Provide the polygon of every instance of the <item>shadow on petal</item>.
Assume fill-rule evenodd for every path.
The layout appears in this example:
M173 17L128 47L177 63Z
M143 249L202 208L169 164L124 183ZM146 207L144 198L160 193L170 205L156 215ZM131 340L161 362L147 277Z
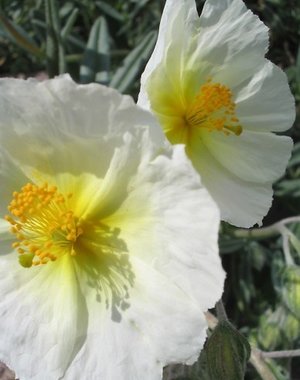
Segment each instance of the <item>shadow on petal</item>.
M78 243L75 248L76 254L75 258L80 269L80 273L84 276L84 285L93 290L95 293L96 302L103 303L106 309L111 311L111 319L116 322L120 322L122 318L122 312L130 307L130 290L134 285L135 276L130 261L126 243L120 237L120 229L109 227L101 223L87 223L83 226L84 232L82 238L78 239Z

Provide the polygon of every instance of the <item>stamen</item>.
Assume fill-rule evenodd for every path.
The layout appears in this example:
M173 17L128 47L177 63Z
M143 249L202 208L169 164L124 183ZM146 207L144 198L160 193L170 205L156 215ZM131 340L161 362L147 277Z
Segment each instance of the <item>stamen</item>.
M235 113L235 104L232 100L232 93L228 87L219 83L212 83L210 78L205 84L201 86L199 91L194 100L187 110L185 117L185 121L188 126L193 127L205 128L211 131L222 131L225 135L234 134L238 136L242 133L242 128Z
M5 218L11 225L11 231L18 240L11 245L23 258L20 257L20 264L26 267L34 266L48 263L50 261L54 261L60 256L66 253L73 255L75 254L74 245L77 239L83 232L80 221L74 214L72 210L68 209L66 199L70 199L72 195L67 193L66 198L60 194L55 186L50 186L46 183L41 186L38 186L28 182L19 192L15 191L12 195L12 200L9 205L8 209L11 215L6 215Z

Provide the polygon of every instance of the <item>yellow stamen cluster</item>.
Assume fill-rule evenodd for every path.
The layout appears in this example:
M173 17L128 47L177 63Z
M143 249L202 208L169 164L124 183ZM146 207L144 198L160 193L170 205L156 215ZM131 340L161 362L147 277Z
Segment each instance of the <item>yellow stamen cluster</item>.
M228 87L219 83L214 83L209 79L205 84L201 86L199 91L194 100L187 110L185 117L185 121L188 126L206 128L210 131L221 131L227 135L232 133L238 136L242 133L242 128L240 125L235 113L235 104L232 100L232 93Z
M38 186L28 182L26 185L22 187L20 192L14 191L13 198L8 207L10 214L4 217L12 225L11 231L15 236L17 241L12 244L13 248L17 250L20 255L26 257L26 266L45 264L50 261L55 261L61 255L67 252L75 255L74 244L83 231L79 220L74 215L73 211L69 210L67 205L67 201L73 194L69 194L65 197L57 191L56 186L49 186L46 182L43 186Z

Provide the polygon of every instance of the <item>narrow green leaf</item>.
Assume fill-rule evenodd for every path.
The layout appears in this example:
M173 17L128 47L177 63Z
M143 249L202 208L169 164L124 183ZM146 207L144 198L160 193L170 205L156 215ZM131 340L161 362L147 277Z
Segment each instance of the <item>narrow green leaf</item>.
M219 245L221 254L231 254L237 252L238 252L244 248L245 246L245 239L236 239L232 237L224 236L221 235L219 239Z
M79 63L82 59L82 54L68 54L70 55L66 55L66 62L71 63Z
M63 42L61 36L61 32L59 16L57 4L57 0L45 0L46 21L47 27L46 53L47 57L47 65L48 73L50 77L66 72L66 65L64 49Z
M299 45L297 54L296 63L296 79L298 83L299 89L300 87L300 43Z
M300 179L293 179L291 180L282 180L276 187L276 188L275 192L276 196L288 196L292 197L297 198L300 196Z
M61 32L61 37L63 41L67 38L75 23L78 15L79 13L79 9L77 8L75 8L70 15L67 20L66 23Z
M112 17L113 18L118 21L124 21L124 19L123 15L110 5L102 1L96 1L95 5L104 13L108 16Z
M290 231L289 236L289 240L291 244L294 248L298 254L300 258L300 241L296 235Z
M40 50L35 44L33 41L23 29L19 26L14 24L13 22L9 20L0 12L0 23L7 34L11 39L21 47L31 53L37 56L41 56L42 54Z
M139 0L141 1L137 2L135 8L131 14L131 18L133 16L136 16L140 10L146 6L149 1L150 0Z
M87 45L84 53L83 60L82 64L80 68L80 79L81 83L88 83L96 81L96 82L104 84L108 84L109 80L110 62L110 37L106 20L103 16L100 16L94 23L91 29Z
M45 0L46 26L47 33L46 42L46 47L47 67L47 71L50 78L53 77L58 74L59 70L58 69L58 48L55 33L52 22L51 7L51 1L49 0Z
M156 41L157 36L157 32L152 31L147 34L136 48L130 52L123 62L122 66L117 70L110 83L110 86L116 88L121 92L125 92L130 88L137 78L144 64L147 60L152 52Z
M74 46L81 51L84 51L85 47L86 47L84 41L83 41L77 37L71 34L68 34L66 37L66 41ZM46 23L42 21L37 19L33 19L32 22L34 24L43 30L45 30L46 32L47 27Z
M299 165L300 163L300 143L296 143L294 146L292 153L292 156L288 164L288 167L293 167L291 166ZM299 84L300 82L300 55L299 57Z

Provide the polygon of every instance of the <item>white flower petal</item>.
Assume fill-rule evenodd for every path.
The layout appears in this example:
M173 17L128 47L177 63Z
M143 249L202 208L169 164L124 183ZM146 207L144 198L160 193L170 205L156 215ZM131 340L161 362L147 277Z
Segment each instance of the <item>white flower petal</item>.
M223 166L229 171L243 180L248 182L267 183L273 182L277 179L284 173L288 161L290 157L293 144L292 139L286 136L280 136L270 133L260 133L244 130L240 136L231 135L227 136L218 132L206 133L202 134L203 141L210 152L219 162Z
M289 88L286 75L281 69L267 60L264 65L236 95L237 114L242 125L247 129L262 132L268 131L281 132L291 127L295 119L295 102Z
M268 29L245 5L241 0L206 0L203 10L198 21L199 29L198 34L193 37L197 41L192 48L189 55L189 59L193 62L192 66L196 66L200 62L208 62L211 66L211 76L215 81L231 87L235 86L255 73L258 66L262 63L268 47Z
M12 240L12 236L10 232L9 231L9 225L5 219L0 218L0 231L1 241L6 240Z
M85 165L85 171L94 165L96 161L100 171L106 169L115 147L123 144L123 137L126 132L130 133L143 126L147 127L152 141L159 146L163 144L163 134L150 114L137 107L129 96L123 96L114 90L97 84L83 85L76 85L67 74L52 80L41 82L33 80L0 79L0 136L7 151L24 166L31 167L52 174L56 171L70 171L70 164L74 163L72 171L82 172L81 164ZM76 159L81 152L78 141L87 146L90 152L81 162ZM16 104L16 93L19 97ZM84 146L82 154L87 150ZM108 143L112 140L112 145Z
M98 84L78 85L73 82L69 75L63 75L54 79L41 82L32 79L24 80L8 78L0 80L1 135L5 136L9 129L9 124L15 132L23 135L29 131L34 137L35 133L43 141L48 138L52 141L62 138L63 133L71 136L86 137L90 139L113 135L116 139L117 135L123 135L126 131L130 131L133 126L155 124L152 117L144 111L136 108L133 99L128 96L123 96L113 89ZM159 128L153 126L152 134L160 136ZM131 118L133 108L135 117ZM135 124L130 126L129 120ZM19 97L16 102L16 93ZM115 113L116 108L119 112Z
M98 379L113 380L141 380L162 380L162 366L155 358L149 346L145 343L144 338L137 329L134 329L132 325L126 322L116 323L108 318L104 319L102 314L98 320L98 330L102 330L97 334L93 332L87 336L87 341L78 354L76 358L65 374L64 380L73 380L78 378L87 379L91 379L95 378L95 373Z
M27 178L20 168L13 160L13 158L2 149L0 149L0 183L5 185L0 186L0 200L1 198L0 207L0 215L3 217L8 212L7 207L11 199L13 191L19 188L25 183Z
M221 218L226 221L234 225L247 228L252 226L256 223L260 224L270 207L272 202L272 196L273 192L271 183L255 183L244 181L234 175L220 164L211 154L203 143L199 140L194 148L187 147L187 152L192 161L195 168L201 173L203 184L209 189L210 193L218 205L221 211Z
M161 379L162 368L166 363L185 362L196 359L206 337L206 330L207 326L204 316L198 306L174 284L148 265L145 265L141 259L131 258L130 262L134 276L134 285L129 291L129 296L126 300L127 306L122 308L112 300L112 304L108 308L105 313L99 307L99 303L92 291L83 291L89 294L87 298L88 309L91 310L87 340L78 353L65 377L66 380L74 379L82 370L85 378L92 378L96 372L99 378L111 380L117 379L124 380L139 380L142 372L142 379Z
M157 271L149 266L144 264L142 259L132 258L132 263L135 274L136 274L135 283L132 294L132 307L129 307L125 315L135 326L138 330L147 332L149 343L163 365L170 363L195 361L196 360L206 338L206 334L207 324L202 310L198 303L194 301L190 294L184 293L181 289L180 283L171 282L167 276L163 276ZM147 304L152 306L147 311ZM182 313L183 309L187 313Z
M218 252L217 234L218 230L218 210L207 191L201 186L198 175L192 169L191 165L184 152L184 146L175 146L173 157L160 156L147 166L143 166L131 184L132 189L128 197L115 215L111 215L105 222L109 225L119 227L131 254L153 264L160 271L169 277L195 298L203 310L213 307L216 301L221 297L224 278L224 273L221 267ZM209 289L209 292L202 292L203 288ZM174 238L177 230L181 232Z
M239 54L249 51L256 56L264 56L268 48L268 28L247 8L242 0L206 0L200 17L199 26L203 28L202 32L199 36L199 42L202 46L204 50L200 53L202 57L210 57L215 62L221 64L223 59L228 60ZM208 43L205 47L205 42ZM199 52L201 50L199 45Z
M69 261L70 257L66 256L53 265L49 264L45 267L39 268L25 269L20 266L17 260L16 253L12 253L1 258L0 277L0 317L2 330L0 338L0 355L2 360L11 365L21 378L36 380L43 378L47 380L60 379L71 362L81 343L86 327L86 312L84 300L78 291L77 280L72 266Z
M10 227L6 220L0 218L0 236L1 246L0 257L1 259L1 255L8 255L12 250L12 244L14 240L12 235L10 232Z
M191 36L191 30L197 26L193 24L199 18L194 0L167 0L165 5L160 24L158 37L156 45L141 77L141 90L138 99L138 104L145 109L151 109L145 87L146 82L151 74L164 58L165 51L168 47L171 38L174 38L172 48L168 59L172 61L172 69L176 74L176 69L181 68L183 52L186 46L186 42Z

